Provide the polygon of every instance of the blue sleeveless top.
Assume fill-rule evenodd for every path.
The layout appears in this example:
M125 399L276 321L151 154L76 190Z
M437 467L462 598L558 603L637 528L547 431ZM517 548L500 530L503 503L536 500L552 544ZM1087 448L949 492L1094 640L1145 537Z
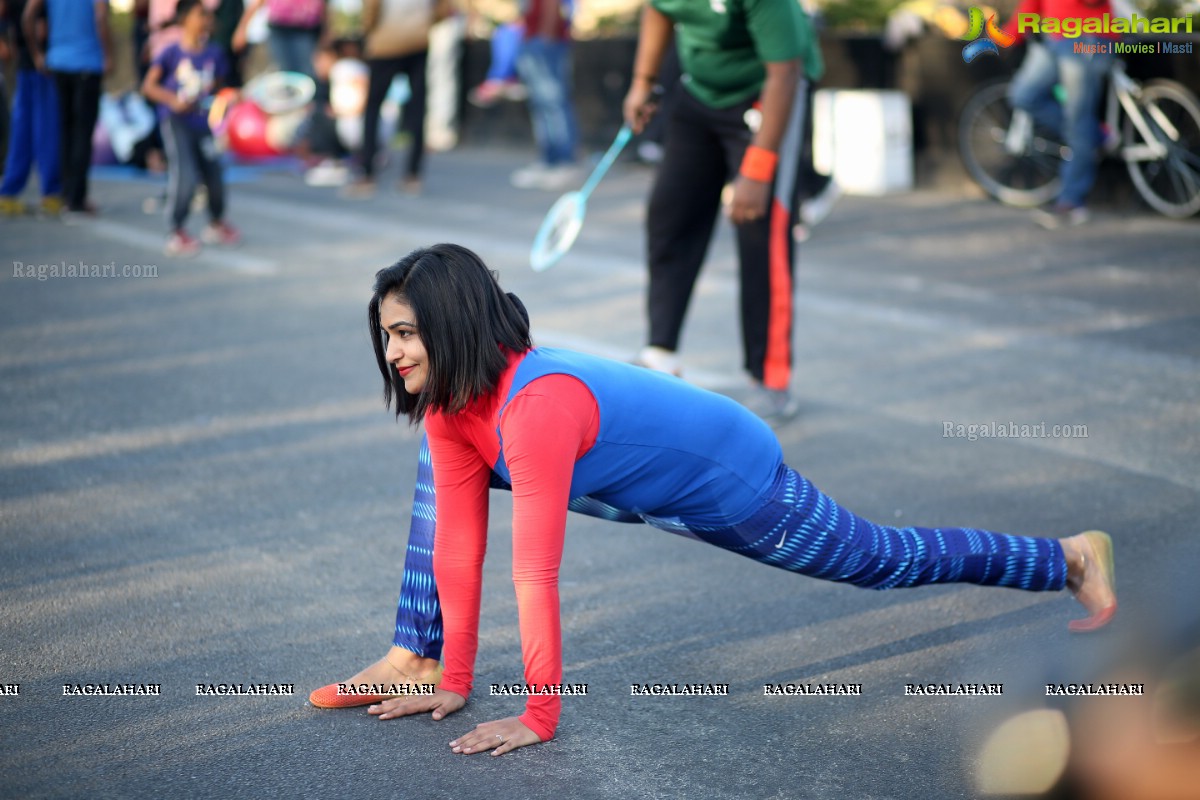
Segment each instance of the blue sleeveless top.
M763 504L782 463L782 449L772 430L756 416L728 397L694 387L679 379L641 367L574 352L550 348L536 348L528 352L518 366L498 417L497 435L500 439L500 455L493 469L511 484L499 422L509 402L530 382L545 375L560 374L576 377L592 392L600 411L596 443L574 466L570 497L590 496L619 509L644 516L659 523L699 527L727 527L743 521Z

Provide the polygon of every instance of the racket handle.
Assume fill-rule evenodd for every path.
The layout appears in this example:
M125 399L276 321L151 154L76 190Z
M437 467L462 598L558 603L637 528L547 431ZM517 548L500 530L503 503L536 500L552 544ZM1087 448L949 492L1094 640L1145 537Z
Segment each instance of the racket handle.
M628 124L622 126L614 140L581 189L580 193L585 200L595 188L632 137L632 131Z

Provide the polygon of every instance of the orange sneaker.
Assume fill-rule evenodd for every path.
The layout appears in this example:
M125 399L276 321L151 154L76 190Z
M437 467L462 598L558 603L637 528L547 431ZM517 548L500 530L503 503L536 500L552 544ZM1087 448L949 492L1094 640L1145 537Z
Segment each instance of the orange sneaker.
M421 681L411 679L382 684L352 683L347 682L331 684L321 687L310 694L309 701L312 705L321 708L348 708L375 704L392 698L419 695L432 691L423 687L430 686L435 687L440 684L443 668L440 664L432 675Z

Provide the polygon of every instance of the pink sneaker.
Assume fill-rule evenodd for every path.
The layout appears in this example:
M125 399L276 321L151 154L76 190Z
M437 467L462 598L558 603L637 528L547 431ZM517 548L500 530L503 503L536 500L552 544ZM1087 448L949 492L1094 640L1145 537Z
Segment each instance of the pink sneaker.
M471 90L468 94L468 101L475 106L482 108L488 108L503 100L520 102L528 99L528 90L520 80L514 79L490 79Z
M195 256L201 249L201 244L182 229L176 231L169 236L163 252L168 256L185 258Z
M241 240L240 233L232 226L222 221L211 224L205 228L201 235L202 240L206 243L231 247L239 244Z
M486 80L468 93L468 100L471 104L481 108L488 108L496 104L504 95L504 81L496 80Z

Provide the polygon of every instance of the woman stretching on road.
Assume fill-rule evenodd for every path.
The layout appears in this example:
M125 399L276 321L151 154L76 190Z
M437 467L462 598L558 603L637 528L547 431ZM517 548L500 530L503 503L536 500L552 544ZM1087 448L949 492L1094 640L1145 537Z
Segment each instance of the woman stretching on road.
M444 625L445 671L434 694L392 699L369 709L383 719L430 711L436 720L463 708L472 689L488 519L488 491L494 475L513 490L513 568L526 682L533 687L563 683L558 578L569 501L584 499L598 516L636 517L654 527L695 538L790 571L875 589L958 582L1042 591L1071 590L1090 616L1069 624L1071 631L1090 631L1106 625L1116 611L1110 538L1096 531L1060 539L1012 536L967 528L895 528L876 525L847 512L783 462L780 446L769 426L734 401L646 369L568 351L532 347L527 314L515 296L505 294L480 258L461 246L446 244L417 250L378 274L368 314L388 407L426 425L436 497L436 531L432 562ZM561 710L560 696L532 695L523 715L484 723L449 744L454 753L504 752L553 738Z

